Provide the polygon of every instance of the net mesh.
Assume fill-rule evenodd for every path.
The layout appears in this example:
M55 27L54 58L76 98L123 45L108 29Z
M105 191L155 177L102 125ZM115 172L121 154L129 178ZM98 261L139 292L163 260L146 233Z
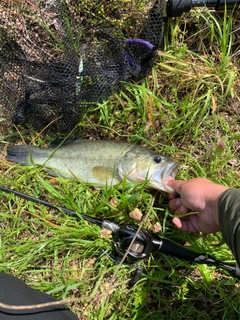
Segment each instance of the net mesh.
M163 1L100 0L96 3L89 0L14 0L2 0L0 6L0 102L1 114L10 117L14 124L30 125L39 130L48 126L48 130L58 132L69 131L79 122L85 110L94 106L119 90L124 82L139 79L146 76L153 65L157 52L162 43L164 22L163 21Z

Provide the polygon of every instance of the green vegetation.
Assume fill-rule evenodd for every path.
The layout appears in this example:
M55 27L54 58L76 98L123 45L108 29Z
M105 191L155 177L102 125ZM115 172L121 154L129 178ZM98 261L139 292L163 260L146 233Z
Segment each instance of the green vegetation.
M239 12L217 13L204 9L194 11L177 19L168 22L164 50L159 53L159 57L150 75L139 83L126 84L123 90L93 110L88 111L81 123L83 138L109 138L143 144L180 162L181 166L177 178L207 177L215 182L239 188L240 165L239 161L240 139L239 121L240 117L240 83ZM191 264L173 257L155 253L139 264L143 267L143 276L137 285L129 290L128 282L134 269L124 264L118 268L107 256L96 259L101 250L111 250L111 236L106 234L98 227L86 222L26 201L15 196L1 193L0 202L1 235L0 240L0 270L17 276L33 287L53 295L57 298L80 298L69 305L81 320L166 319L219 319L234 320L240 317L239 283L226 272L217 268ZM0 174L0 184L71 209L101 218L111 219L117 222L136 223L128 215L137 207L148 219L142 226L153 232L157 222L160 226L159 235L182 245L187 244L195 251L208 253L222 261L229 262L233 260L230 250L223 242L221 235L188 234L176 230L171 223L172 214L168 209L166 195L143 187L118 188L114 187L100 190L95 190L76 181L71 181L61 178L54 178L39 168L23 167L9 163L4 159L6 146L23 140L32 141L38 145L45 145L55 138L45 134L12 127L0 118Z

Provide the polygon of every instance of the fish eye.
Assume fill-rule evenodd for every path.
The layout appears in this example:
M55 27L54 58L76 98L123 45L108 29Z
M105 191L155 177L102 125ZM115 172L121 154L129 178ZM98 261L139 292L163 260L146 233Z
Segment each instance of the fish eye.
M162 159L161 160L161 156L155 156L153 159L155 163L158 163L156 164L160 163Z

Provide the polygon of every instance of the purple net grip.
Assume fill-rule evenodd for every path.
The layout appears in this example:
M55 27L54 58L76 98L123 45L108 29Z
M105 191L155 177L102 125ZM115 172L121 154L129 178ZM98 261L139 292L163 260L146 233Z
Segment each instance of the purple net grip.
M137 44L142 45L151 50L154 48L154 45L152 44L148 41L141 39L135 38L131 38L133 39L128 39L127 42L127 44Z
M137 64L136 63L130 54L125 50L124 53L124 55L127 60L131 66L136 68Z

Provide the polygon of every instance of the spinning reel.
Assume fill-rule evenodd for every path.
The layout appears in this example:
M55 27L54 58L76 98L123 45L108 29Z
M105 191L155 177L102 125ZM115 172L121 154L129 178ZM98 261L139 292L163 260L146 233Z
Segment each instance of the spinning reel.
M114 247L119 257L123 258L126 254L126 262L130 264L136 261L148 258L152 252L157 251L166 254L188 261L194 262L200 264L205 264L215 266L227 270L233 277L240 278L240 270L238 266L229 265L223 263L204 253L198 253L194 252L164 238L162 238L143 229L139 229L136 225L119 225L121 226L114 225L115 232L113 234L113 241ZM131 286L135 284L140 278L141 274L141 268L136 266L136 271L131 280L130 283ZM119 261L117 258L115 262Z
M117 224L111 221L98 219L84 214L79 214L83 219L99 226L104 229L110 230L112 232L113 246L115 252L108 256L117 263L124 259L124 263L131 265L140 260L147 259L152 252L156 251L179 258L180 259L200 264L205 264L218 267L227 270L232 276L240 279L240 270L238 266L225 264L204 253L197 253L159 236L144 229L139 229L139 227L135 225L125 225ZM0 186L0 190L5 192L14 194L29 201L31 201L59 211L60 210L71 216L78 217L78 213L63 207L58 207L48 202L42 200L22 193L17 191ZM136 271L130 282L131 287L141 278L141 268L137 266Z

